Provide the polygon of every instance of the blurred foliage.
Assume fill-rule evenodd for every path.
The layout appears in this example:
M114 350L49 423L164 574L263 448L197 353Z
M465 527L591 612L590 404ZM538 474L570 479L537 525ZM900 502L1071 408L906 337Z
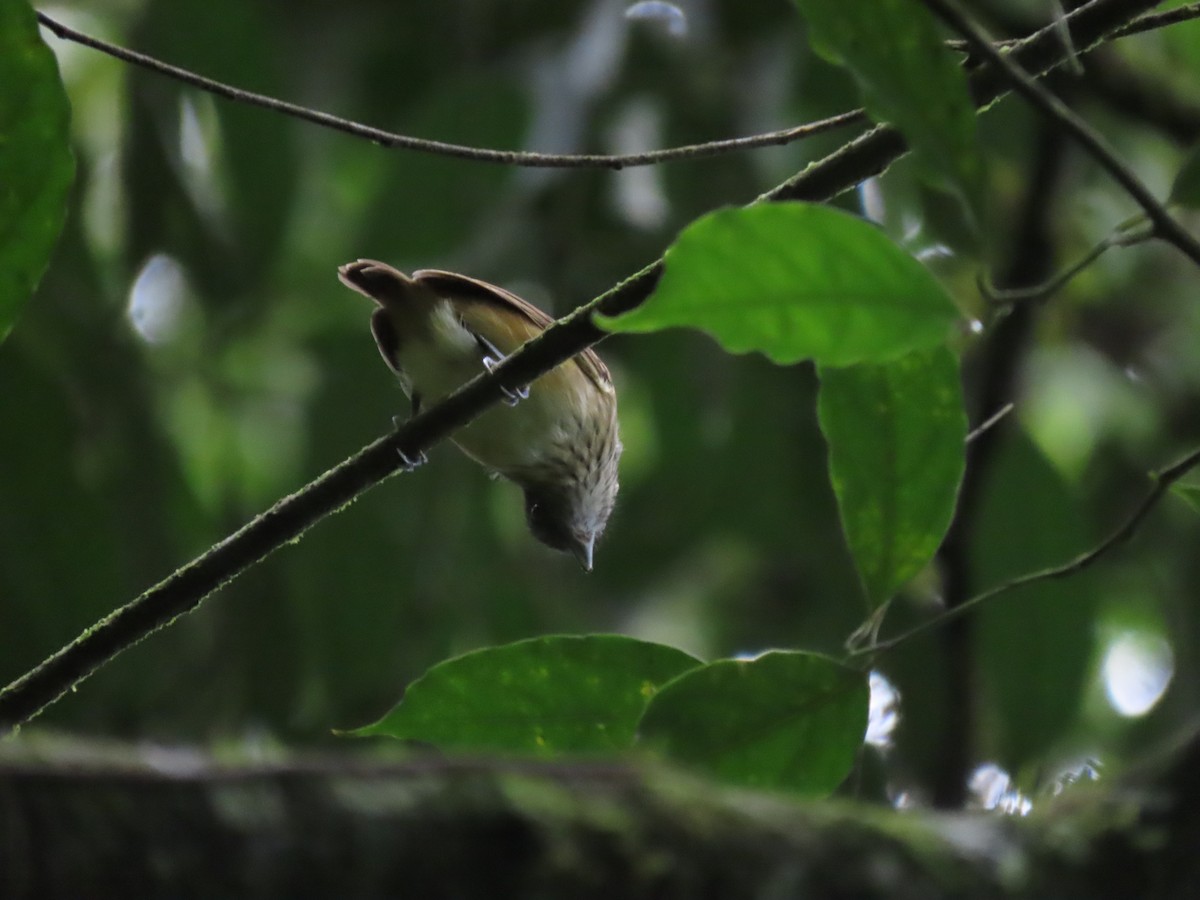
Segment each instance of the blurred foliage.
M27 5L19 0L0 2L0 79L7 87L0 95L0 171L4 177L0 198L0 216L5 236L0 243L0 342L4 339L40 277L63 222L66 196L74 170L69 146L68 101L58 77L54 57L40 40L36 20Z
M0 352L0 683L12 678L268 506L385 432L408 405L371 345L367 306L336 283L336 266L358 256L462 271L504 285L561 314L653 260L699 214L751 199L849 137L847 133L721 158L616 172L517 170L393 151L211 96L50 37L70 97L78 171L65 229L48 272ZM619 384L624 445L621 501L588 575L526 534L518 490L483 473L446 445L419 472L390 479L212 597L197 611L123 655L42 716L38 724L157 739L206 740L267 734L306 744L379 718L422 671L459 652L545 634L619 631L709 658L784 646L835 654L869 609L837 519L810 365L774 366L760 356L730 356L696 333L614 336L600 347ZM225 81L403 133L493 147L586 152L634 151L783 127L859 105L853 77L810 53L802 20L784 2L682 2L689 29L676 37L653 21L626 21L622 2L285 2L125 0L46 8L72 25ZM1016 406L985 480L972 549L976 588L1067 556L1108 532L1146 487L1145 475L1200 440L1200 320L1195 273L1168 247L1112 250L1042 308L1019 360ZM982 708L971 751L1041 783L1082 754L1112 765L1141 754L1196 707L1200 522L1185 502L1168 497L1134 542L1092 573L1002 600L974 621L973 686ZM925 188L907 159L838 204L865 212L928 267L981 330L960 337L968 361L998 318L976 291L975 274L1006 259L1018 241L1040 120L1010 99L978 121L988 167L988 254L976 257L960 211ZM919 795L934 776L950 703L937 633L910 643L880 664L899 692L900 728L889 762L894 784ZM1134 211L1131 201L1073 146L1061 176L1036 202L1053 205L1053 259L1069 263ZM1189 150L1151 114L1120 106L1088 74L1069 82L1072 98L1164 198ZM1164 699L1138 720L1118 716L1100 680L1112 638L1132 628L1168 642L1174 674ZM1111 51L1154 94L1186 97L1200 90L1197 22L1115 42ZM894 608L897 629L938 599L937 571L920 573Z
M924 6L900 0L877 0L869 4L842 4L821 0L795 0L810 27L809 40L814 49L832 62L846 64L861 84L864 104L874 119L894 124L904 133L927 182L958 194L981 224L983 220L983 163L977 137L976 114L968 92L966 75L954 52L947 46L933 16Z

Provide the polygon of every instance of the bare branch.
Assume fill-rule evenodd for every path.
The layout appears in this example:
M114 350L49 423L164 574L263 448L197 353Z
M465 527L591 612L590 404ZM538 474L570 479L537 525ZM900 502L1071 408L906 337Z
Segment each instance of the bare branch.
M388 147L442 155L472 161L533 168L592 168L619 169L701 158L771 146L787 145L812 136L866 121L865 112L859 109L798 126L759 134L631 154L550 154L526 151L509 151L468 146L404 135L376 128L264 95L237 88L141 53L104 41L61 23L44 12L37 11L38 21L58 37L99 51L123 61L233 101L260 107ZM1113 32L1109 37L1121 37L1163 27L1200 16L1200 2L1168 12L1144 15ZM997 46L1005 46L1019 42L1005 41ZM965 49L965 42L950 42Z
M1119 157L1104 138L1060 100L1041 85L1011 57L994 48L990 40L977 25L949 0L924 0L925 5L965 39L975 55L1003 73L1011 87L1057 123L1064 130L1071 134L1124 189L1141 207L1155 227L1156 235L1170 243L1200 266L1200 242L1172 217L1165 207Z
M969 432L965 439L964 443L969 444L979 439L997 425L1015 409L1015 404L1011 401L1004 404L981 423Z
M1155 13L1147 13L1114 30L1109 37L1120 38L1159 29L1191 19L1200 18L1200 1L1171 10Z
M617 170L674 161L696 159L770 146L786 145L819 134L867 121L863 109L853 110L825 119L785 129L748 136L669 148L636 154L553 154L480 148L408 136L376 128L264 95L240 89L146 55L104 41L69 27L39 11L38 21L57 36L97 50L118 59L229 100L270 110L352 136L366 139L384 147L410 150L472 161L533 168L597 168Z
M1144 14L1117 28L1107 35L1108 39L1117 39L1164 28L1168 26L1200 17L1200 2L1161 12ZM967 41L958 39L946 41L948 47L966 54L970 49ZM1022 39L1008 39L995 42L996 48L1007 48L1020 43Z
M1021 303L1041 302L1047 299L1070 283L1073 278L1084 270L1113 246L1123 246L1116 235L1109 235L1097 243L1082 257L1070 266L1037 285L1013 289L999 289L994 286L986 274L981 273L977 278L977 287L982 297L990 304L997 306L1009 306Z

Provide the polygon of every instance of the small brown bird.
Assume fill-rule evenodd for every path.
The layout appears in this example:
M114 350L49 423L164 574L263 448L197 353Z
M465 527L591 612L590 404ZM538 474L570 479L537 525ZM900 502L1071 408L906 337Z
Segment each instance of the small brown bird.
M573 552L585 569L591 571L594 546L613 509L618 489L618 461L622 448L618 434L616 395L609 371L595 352L588 349L536 379L530 387L506 392L507 406L494 406L455 434L453 440L468 456L524 488L527 523L536 539L557 550ZM371 316L371 329L383 359L398 377L416 415L424 403L438 401L478 374L481 368L489 369L553 323L541 310L506 290L466 276L438 270L419 270L408 276L385 263L361 259L338 268L341 282L379 304Z

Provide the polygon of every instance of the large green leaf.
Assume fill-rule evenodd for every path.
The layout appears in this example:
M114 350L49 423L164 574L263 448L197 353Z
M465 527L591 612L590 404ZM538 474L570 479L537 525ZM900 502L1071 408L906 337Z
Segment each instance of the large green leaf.
M881 604L931 560L950 524L963 471L967 426L957 359L949 349L942 347L916 352L886 364L820 369L819 418L829 449L829 468L845 532L873 608Z
M802 652L773 651L751 660L721 660L689 671L662 687L650 702L638 731L643 742L671 759L699 769L725 782L748 787L783 790L811 796L828 795L851 770L866 729L869 695L867 674L844 666L824 656Z
M611 331L648 332L676 326L690 326L709 332L730 352L760 351L777 363L792 363L809 357L821 364L839 366L890 360L914 350L944 343L958 312L933 275L873 225L847 213L824 206L800 203L781 203L722 210L704 216L687 227L665 255L665 272L653 295L640 308L617 318L597 317Z
M0 342L6 337L43 273L65 218L67 194L73 175L73 160L69 145L69 105L59 75L55 57L41 40L33 11L25 0L0 0Z
M355 732L362 735L379 734L431 743L443 749L500 751L543 755L572 752L610 752L628 749L646 704L664 682L701 663L675 648L616 635L581 636L549 636L475 651L436 665L408 688L402 701L379 722Z
M926 179L934 185L953 190L980 216L983 191L983 164L977 140L975 111L969 96L964 72L942 40L932 15L916 0L876 0L848 3L843 0L795 0L809 24L812 47L826 59L849 68L862 87L865 107L874 119L896 125L909 142Z

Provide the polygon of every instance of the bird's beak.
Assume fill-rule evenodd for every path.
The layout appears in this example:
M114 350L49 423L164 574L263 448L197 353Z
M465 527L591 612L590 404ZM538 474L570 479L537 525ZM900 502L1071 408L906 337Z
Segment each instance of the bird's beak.
M586 571L590 572L593 567L593 550L595 538L594 535L589 537L585 540L581 540L574 544L572 548L573 553L581 565Z

